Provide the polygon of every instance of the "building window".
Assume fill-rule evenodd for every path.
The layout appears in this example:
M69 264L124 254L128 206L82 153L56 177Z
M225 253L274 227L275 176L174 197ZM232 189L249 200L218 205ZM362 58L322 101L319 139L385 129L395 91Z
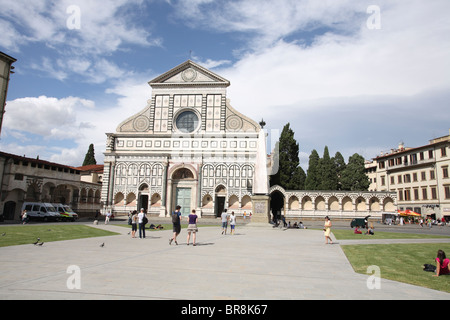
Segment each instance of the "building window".
M448 172L448 166L446 166L442 168L443 172L443 178L447 178L449 177Z
M396 178L398 178L398 184L401 184L402 182L402 176L400 175Z
M433 154L433 150L430 150L428 151L429 159L433 159L434 158Z
M405 201L409 201L411 200L411 196L410 191L411 190L407 189L405 191Z
M450 199L450 187L449 185L445 185L444 188L445 195L445 199Z
M384 186L385 186L385 176L381 176L381 185Z
M399 201L403 201L403 190L398 190Z
M185 111L181 113L180 113L176 119L176 126L178 130L184 133L190 133L194 132L197 128L199 124L199 119L196 113L192 111Z
M390 178L390 182L393 186L395 183L395 178L396 177L392 176Z
M446 151L446 147L444 146L445 147L441 147L441 157L446 157L447 156Z
M418 181L417 173L413 173L413 181L416 182Z
M430 180L435 180L435 174L434 170L430 170Z
M421 179L422 181L426 181L426 173L427 172L423 171L421 173Z
M422 189L422 198L423 200L427 200L428 199L427 192L427 188L425 187L423 188Z
M414 200L419 200L419 190L420 189L416 188L414 190Z
M431 187L431 199L436 200L437 198L437 191L436 187Z

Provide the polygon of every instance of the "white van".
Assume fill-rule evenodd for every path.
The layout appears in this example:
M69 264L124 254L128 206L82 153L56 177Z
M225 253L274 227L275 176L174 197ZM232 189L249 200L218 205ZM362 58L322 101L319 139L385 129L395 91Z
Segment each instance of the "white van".
M70 206L61 204L60 203L56 204L55 203L51 205L53 205L58 213L59 213L60 217L61 220L64 221L70 220L71 221L75 221L78 219L78 215L72 210Z
M48 203L32 202L25 202L22 207L22 213L24 209L27 211L27 217L31 220L58 221L60 216L56 211L52 204Z

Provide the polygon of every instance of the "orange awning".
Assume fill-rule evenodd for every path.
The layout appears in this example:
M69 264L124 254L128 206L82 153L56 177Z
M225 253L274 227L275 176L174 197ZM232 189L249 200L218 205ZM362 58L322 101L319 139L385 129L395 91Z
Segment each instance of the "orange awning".
M402 216L414 216L419 217L422 215L418 213L410 210L403 210L405 211L398 210L398 213Z

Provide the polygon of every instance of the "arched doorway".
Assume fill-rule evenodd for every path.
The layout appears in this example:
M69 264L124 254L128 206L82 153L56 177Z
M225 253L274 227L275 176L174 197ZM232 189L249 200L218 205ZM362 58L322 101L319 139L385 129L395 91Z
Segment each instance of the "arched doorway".
M278 190L274 190L270 195L270 209L273 216L273 219L277 219L277 220L281 218L282 217L280 216L285 214L284 210L285 208L285 198L283 194L283 193Z
M182 206L180 211L183 216L188 216L193 208L195 208L195 192L197 188L197 182L193 171L186 167L182 167L177 169L173 172L171 180L173 188L173 199L172 212L177 205Z
M149 192L149 186L145 183L139 187L139 193L137 210L140 211L140 209L144 209L144 212L148 212Z
M4 220L14 220L15 213L16 207L16 202L12 201L9 201L4 204L3 215Z
M215 189L215 215L216 217L220 217L221 214L225 208L225 202L227 195L227 191L225 187L226 186L220 185Z

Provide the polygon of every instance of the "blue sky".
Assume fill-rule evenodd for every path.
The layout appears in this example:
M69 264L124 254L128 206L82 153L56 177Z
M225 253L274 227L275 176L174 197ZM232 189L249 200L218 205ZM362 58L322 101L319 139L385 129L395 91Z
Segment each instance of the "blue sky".
M231 81L227 96L235 109L258 121L264 118L268 131L280 130L289 121L300 146L301 165L306 168L310 153L315 148L321 156L326 144L332 155L339 150L346 159L356 151L368 159L396 147L401 140L411 147L426 145L430 139L450 134L450 25L448 21L449 0L372 1L328 0L108 0L104 1L72 0L48 1L0 0L0 50L18 59L10 84L0 143L0 150L75 166L81 165L90 143L94 143L97 162L102 164L107 132L114 132L120 122L142 110L151 96L151 90L147 82L190 58Z

